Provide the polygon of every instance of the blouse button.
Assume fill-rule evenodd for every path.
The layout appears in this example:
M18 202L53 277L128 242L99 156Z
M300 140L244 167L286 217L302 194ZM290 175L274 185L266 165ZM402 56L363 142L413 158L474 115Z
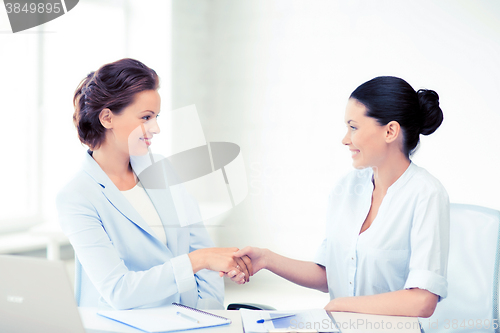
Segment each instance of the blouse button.
M349 283L352 285L352 282Z

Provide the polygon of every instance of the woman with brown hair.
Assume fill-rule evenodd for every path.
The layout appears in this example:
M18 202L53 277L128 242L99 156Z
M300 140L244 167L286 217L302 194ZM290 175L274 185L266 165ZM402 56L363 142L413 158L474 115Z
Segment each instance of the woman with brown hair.
M96 306L124 309L159 306L177 302L197 308L220 308L223 304L223 281L221 276L225 273L237 283L248 282L251 263L248 257L237 258L233 255L237 248L214 248L212 243L202 223L181 227L168 187L164 189L149 189L141 185L141 180L134 168L131 157L146 155L153 136L160 131L156 119L160 112L159 79L155 71L135 59L124 59L105 65L91 73L79 84L74 96L75 111L73 117L80 141L89 147L81 171L58 193L57 202L61 226L73 246L76 256L76 296L79 306Z

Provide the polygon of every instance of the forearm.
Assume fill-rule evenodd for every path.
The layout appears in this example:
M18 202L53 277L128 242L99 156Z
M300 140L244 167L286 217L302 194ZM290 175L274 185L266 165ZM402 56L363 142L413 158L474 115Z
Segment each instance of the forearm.
M428 317L432 315L438 300L438 296L426 290L416 288L412 289L408 289L367 296L359 296L338 298L331 301L325 308L330 311L355 312L360 313L386 315L408 316L415 317Z
M313 262L296 260L279 255L269 250L265 250L266 262L265 268L282 277L292 282L305 287L319 290L324 292L328 292L328 288L325 268Z

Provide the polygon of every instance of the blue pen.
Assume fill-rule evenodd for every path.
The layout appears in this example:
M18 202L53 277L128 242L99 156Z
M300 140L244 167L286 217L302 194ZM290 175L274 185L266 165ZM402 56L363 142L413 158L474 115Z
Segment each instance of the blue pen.
M286 318L288 317L295 316L295 314L286 314L288 315L284 315L272 318L263 319L257 320L257 323L264 323L266 321L270 321L278 319Z

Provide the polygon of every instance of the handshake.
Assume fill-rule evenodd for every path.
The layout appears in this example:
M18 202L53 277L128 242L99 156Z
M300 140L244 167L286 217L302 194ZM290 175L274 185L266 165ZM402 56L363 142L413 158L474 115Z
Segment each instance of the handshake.
M236 283L241 285L249 281L251 277L261 269L266 267L265 249L251 247L247 247L240 249L234 247L232 248L207 248L196 250L188 254L192 264L194 274L202 269L207 269L219 272L220 277L226 276Z

